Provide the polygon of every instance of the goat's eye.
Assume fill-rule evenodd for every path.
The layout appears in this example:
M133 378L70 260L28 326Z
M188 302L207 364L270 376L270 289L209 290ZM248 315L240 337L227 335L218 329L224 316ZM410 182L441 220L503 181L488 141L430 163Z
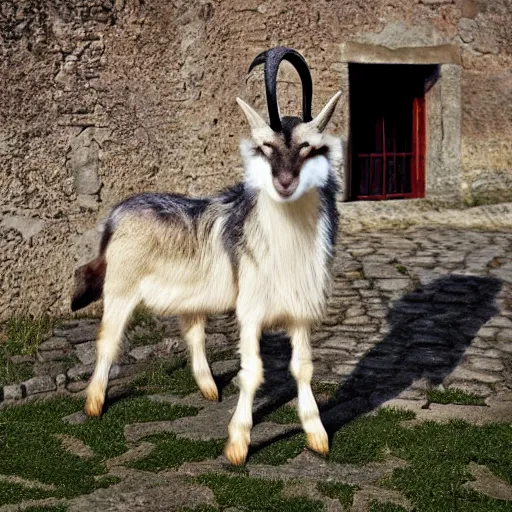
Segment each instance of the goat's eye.
M268 158L269 158L272 156L273 150L272 146L266 144L262 144L262 145L258 147L259 151L265 156Z
M302 147L299 151L299 154L301 158L305 159L309 157L312 150L313 150L312 146L308 146L310 145Z
M302 149L307 149L309 150L307 154L304 158L311 158L316 156L325 155L328 153L328 148L327 146L323 146L317 147L309 146L311 147L304 148Z

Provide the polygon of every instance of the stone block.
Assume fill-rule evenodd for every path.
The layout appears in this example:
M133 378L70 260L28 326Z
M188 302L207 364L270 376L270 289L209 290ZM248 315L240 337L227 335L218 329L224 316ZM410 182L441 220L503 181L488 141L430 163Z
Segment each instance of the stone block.
M61 350L51 350L47 351L39 351L38 353L38 357L39 357L41 361L60 361L67 358L69 356L68 355L65 351Z
M393 291L404 290L408 288L410 284L410 279L379 279L376 281L378 289L385 291Z
M39 351L50 351L70 349L70 345L65 337L53 336L46 341L40 344L38 348Z
M27 396L42 393L54 391L56 389L56 385L54 379L47 375L43 375L34 377L22 383L22 385L24 388Z
M129 352L129 356L133 357L136 361L142 361L148 358L154 354L157 348L157 345L146 345L148 346L143 346L135 348Z
M78 411L78 412L72 414L68 416L62 417L62 421L70 425L77 425L84 424L87 420L88 419L86 414L82 411Z
M72 393L78 393L82 391L88 386L88 382L84 380L82 381L77 381L68 383L66 387L67 390Z
M91 376L94 369L94 364L89 364L85 365L83 364L79 364L68 370L67 377L72 381L76 381L88 379Z
M3 400L7 401L18 400L23 398L23 391L21 386L16 384L14 385L8 385L3 387Z
M57 375L55 380L58 388L62 388L65 387L65 386L67 379L66 375L64 373L60 373L62 374Z
M95 346L94 342L91 341L77 345L76 344L75 351L76 355L82 364L87 365L91 364L95 362L96 353Z
M99 326L99 321L87 321L85 322L80 322L77 326L72 328L60 327L54 330L54 335L58 337L64 337L70 344L75 345L86 342L95 340Z

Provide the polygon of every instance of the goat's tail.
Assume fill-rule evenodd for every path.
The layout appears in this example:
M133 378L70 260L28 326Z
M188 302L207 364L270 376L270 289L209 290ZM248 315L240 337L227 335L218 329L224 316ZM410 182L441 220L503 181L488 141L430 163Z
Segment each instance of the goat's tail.
M100 299L102 295L107 263L104 251L98 257L85 265L78 268L75 272L75 286L71 304L72 311L76 311L85 307L91 303Z

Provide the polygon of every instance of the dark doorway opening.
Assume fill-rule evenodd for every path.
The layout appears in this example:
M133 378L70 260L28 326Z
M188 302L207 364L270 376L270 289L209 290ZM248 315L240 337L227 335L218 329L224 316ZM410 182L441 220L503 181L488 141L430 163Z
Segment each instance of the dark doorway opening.
M351 184L351 200L374 200L420 198L425 196L425 168L426 134L425 94L438 75L438 65L411 65L349 64L352 163Z

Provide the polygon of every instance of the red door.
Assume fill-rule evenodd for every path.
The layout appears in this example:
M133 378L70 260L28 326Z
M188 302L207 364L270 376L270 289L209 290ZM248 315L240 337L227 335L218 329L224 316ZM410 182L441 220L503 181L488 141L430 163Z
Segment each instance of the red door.
M382 65L350 65L351 124L352 150L352 198L358 200L377 200L425 197L425 122L424 71L422 66Z

